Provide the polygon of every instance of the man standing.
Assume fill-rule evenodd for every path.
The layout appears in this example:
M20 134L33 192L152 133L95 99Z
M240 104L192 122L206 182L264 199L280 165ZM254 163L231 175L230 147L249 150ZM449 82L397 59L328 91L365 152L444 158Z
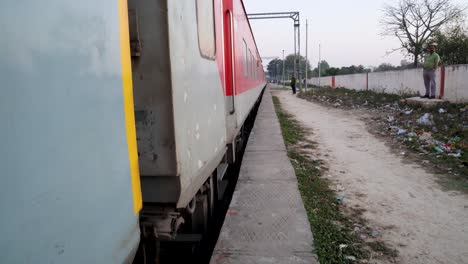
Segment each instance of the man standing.
M428 47L428 53L424 56L423 72L423 76L426 92L424 96L421 96L421 98L425 98L434 99L436 91L435 72L439 65L440 59L439 55L435 51L437 44L432 42Z
M294 95L295 93L296 95L296 79L293 74L291 77L291 87Z

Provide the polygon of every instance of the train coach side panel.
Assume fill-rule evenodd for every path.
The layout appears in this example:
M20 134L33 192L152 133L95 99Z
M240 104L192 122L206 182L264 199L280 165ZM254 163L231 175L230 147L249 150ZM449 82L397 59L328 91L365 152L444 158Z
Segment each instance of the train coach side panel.
M169 50L167 0L129 0L129 9L132 41L133 41L134 54L132 62L136 124L143 202L176 203L180 195L180 184L176 153L176 141L174 127L174 120L173 89L171 77L171 66Z
M140 167L142 176L153 175L177 175L174 136L173 111L170 72L167 14L167 6L166 1L156 0L129 0L129 8L135 15L135 22L138 26L138 32L141 45L140 56L133 56L132 61L133 79L135 99L135 112L138 137L138 148L140 155Z
M125 106L130 107L128 94L130 73L122 63L127 55L121 44L128 36L122 22L127 14L125 1L105 0L101 1L83 0L18 1L9 0L0 2L0 77L1 81L0 116L3 125L0 131L0 166L1 170L0 199L0 263L120 263L131 260L139 242L138 210L141 202L134 202L135 194L132 190L132 185L130 160L135 161L136 149L133 158L129 157L129 143L127 126L135 125L126 122Z
M232 0L235 17L235 23L234 23L236 35L234 40L235 42L235 80L236 86L235 91L236 101L235 99L238 127L241 127L266 84L260 56L258 52L256 44L242 0Z
M213 0L201 0L199 1L168 1L169 36L172 84L177 155L182 192L177 207L185 207L195 195L199 188L220 162L226 150L225 111L224 95L217 62L212 50L216 45L211 46L211 41L215 42L214 25L214 16ZM200 45L208 46L203 49ZM215 52L222 52L222 50L215 50ZM212 28L203 28L204 25Z

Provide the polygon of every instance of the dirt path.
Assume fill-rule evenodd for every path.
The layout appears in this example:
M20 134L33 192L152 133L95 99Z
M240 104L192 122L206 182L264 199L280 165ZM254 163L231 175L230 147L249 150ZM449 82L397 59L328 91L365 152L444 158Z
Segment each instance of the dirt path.
M314 130L310 139L319 143L320 158L328 164L330 170L327 176L337 183L340 195L345 197L344 203L351 208L365 209L363 216L383 241L399 251L399 259L401 263L410 264L416 263L433 264L445 263L449 264L468 263L468 197L457 193L442 191L434 180L435 176L426 172L423 168L410 162L404 161L402 157L392 153L388 146L367 131L365 123L349 111L328 108L298 98L285 91L274 91L273 94L279 97L283 107L297 119L305 127Z

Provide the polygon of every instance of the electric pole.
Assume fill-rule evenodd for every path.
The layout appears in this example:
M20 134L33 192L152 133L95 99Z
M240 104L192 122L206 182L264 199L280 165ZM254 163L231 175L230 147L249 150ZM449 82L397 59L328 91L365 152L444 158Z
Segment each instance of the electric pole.
M276 66L275 77L278 82L279 79L279 65L276 60L276 64L275 62Z
M301 52L300 49L300 24L299 13L298 15L297 27L298 31L298 58L297 56L298 62L297 60L298 65L297 70L298 68L298 75L297 77L299 81L299 83L298 87L300 92L302 93L302 87L301 83L302 83L300 75L301 68L300 65Z
M294 27L294 61L293 66L294 64L293 73L292 75L296 78L297 78L297 60L297 28L295 24Z
M308 87L308 82L307 84L308 78L308 22L306 18L306 49L305 70L305 91L307 91Z
M294 69L292 73L296 78L300 78L300 62L299 64L300 56L300 13L296 11L294 12L284 12L262 13L255 13L247 14L248 20L255 19L273 19L288 18L294 20L294 60L293 65ZM301 85L300 81L298 87L300 92L302 92Z
M319 42L319 59L318 68L319 74L318 85L320 88L320 84L321 70L321 45Z
M285 62L284 53L284 49L282 50L283 54L283 60L282 79L283 84L281 85L284 85L285 81Z

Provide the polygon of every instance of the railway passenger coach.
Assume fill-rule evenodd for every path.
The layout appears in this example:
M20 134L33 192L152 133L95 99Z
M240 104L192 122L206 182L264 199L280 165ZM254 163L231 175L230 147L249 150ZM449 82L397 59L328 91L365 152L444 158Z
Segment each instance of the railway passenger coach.
M132 262L139 245L147 262L155 258L156 240L172 240L197 241L208 230L215 203L223 194L224 173L229 164L235 161L244 123L258 99L266 83L257 47L241 0L113 0L49 1L3 1L0 5L0 73L2 84L0 103L0 165L2 176L0 188L0 263L113 263Z

